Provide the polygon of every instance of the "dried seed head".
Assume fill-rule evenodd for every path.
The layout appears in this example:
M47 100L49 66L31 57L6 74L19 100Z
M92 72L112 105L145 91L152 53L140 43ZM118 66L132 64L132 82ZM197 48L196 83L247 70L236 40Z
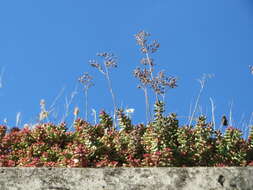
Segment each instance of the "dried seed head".
M168 86L171 88L174 88L178 86L177 83L177 81L178 79L174 77L170 77L169 80Z
M102 57L104 60L104 66L108 68L116 68L117 66L117 57L112 53L102 52L104 53L97 53L97 56ZM90 60L89 63L91 66L97 69L103 74L105 75L106 73L102 66L95 60Z
M80 83L84 86L85 90L87 90L92 86L94 86L94 83L92 81L93 78L86 72L80 77L78 78L80 79L78 79Z
M104 60L104 62L105 66L109 68L110 67L117 67L117 58L113 53L109 53L106 52L102 53L98 53L97 56L99 56L103 58Z
M147 37L151 36L150 35L150 34L144 31L142 31L138 32L135 36L135 38L137 42L137 44L143 47L146 45L147 41Z
M154 64L154 60L151 58L142 58L141 60L141 64L146 65L151 65L153 68Z
M160 71L162 72L159 72L157 76L151 81L151 86L155 92L156 93L162 95L160 94L165 94L166 92L166 87L174 88L177 87L177 79L174 77L169 77L165 75L164 71Z
M44 99L41 99L40 102L40 106L41 110L45 110L45 108L46 104Z
M145 54L148 53L148 48L146 47L141 47L140 51Z
M150 34L144 31L141 31L135 35L135 37L137 44L141 47L140 50L141 52L145 54L149 53L153 53L157 51L160 46L160 45L155 39L152 43L148 43L148 39L150 35Z
M99 68L100 66L96 60L90 60L89 63L92 67Z
M155 40L150 44L149 48L151 52L152 53L156 52L160 46L160 44Z
M140 68L136 68L134 71L134 73L133 73L135 77L139 79L143 86L144 85L148 85L151 81L151 75L150 71L145 68L142 70Z
M103 74L105 74L105 73L101 65L95 60L90 60L89 63L91 66L97 69Z

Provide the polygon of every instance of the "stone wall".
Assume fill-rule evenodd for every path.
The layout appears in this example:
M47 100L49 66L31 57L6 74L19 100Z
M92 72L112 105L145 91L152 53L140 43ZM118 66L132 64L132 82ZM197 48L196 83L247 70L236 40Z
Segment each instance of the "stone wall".
M96 168L16 168L0 168L0 190L115 190L157 190L206 190L253 190L253 167L238 168L234 167L218 168L194 167L196 168Z

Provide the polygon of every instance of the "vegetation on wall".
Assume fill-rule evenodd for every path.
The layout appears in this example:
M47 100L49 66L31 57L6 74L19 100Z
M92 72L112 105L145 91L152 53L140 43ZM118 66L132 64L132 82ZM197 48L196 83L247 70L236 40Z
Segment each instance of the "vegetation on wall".
M243 139L241 131L229 126L223 136L219 130L214 130L211 123L206 123L206 117L200 116L195 126L185 126L179 127L179 123L175 114L164 116L164 104L158 100L155 105L155 111L154 120L147 125L133 125L128 117L121 110L117 110L117 118L120 130L116 130L113 124L113 118L103 111L99 114L100 122L94 126L79 117L74 124L75 131L68 131L64 123L57 125L50 123L41 124L32 129L27 126L22 129L14 128L7 132L6 126L0 126L0 166L11 167L19 166L32 167L104 167L108 166L113 167L154 167L159 166L164 167L175 166L179 167L186 166L253 166L253 126L251 129L248 139Z
M246 139L242 137L242 131L229 125L225 117L223 123L227 127L224 134L218 129L216 129L214 120L208 124L205 115L195 116L199 98L206 82L207 75L201 81L201 89L194 108L187 125L180 126L178 118L175 113L165 115L165 96L168 89L177 88L177 77L167 76L164 71L156 72L154 68L155 64L151 54L156 52L159 47L159 43L155 41L150 42L148 33L142 31L135 35L137 43L140 47L140 51L143 55L141 62L141 66L136 68L132 74L141 82L137 87L143 90L146 107L146 124L133 124L129 115L130 109L126 112L118 107L116 101L116 97L113 90L110 74L110 68L117 68L117 57L110 53L99 53L98 56L102 59L102 63L95 60L90 61L91 66L97 69L105 77L112 98L113 110L113 117L102 110L99 115L99 123L92 124L87 121L88 99L88 90L93 85L92 78L88 73L84 73L79 79L80 84L83 85L85 100L85 119L78 118L79 108L75 108L74 113L75 118L72 126L74 130L68 130L67 125L63 122L57 125L49 122L43 122L49 117L50 113L46 108L44 101L41 101L41 112L39 118L39 122L33 126L26 125L22 129L15 127L10 129L5 125L0 125L0 167L15 167L19 166L30 167L136 167L167 167L174 166L178 167L195 166L215 166L219 167L228 166L253 166L253 125ZM155 99L153 113L150 107L150 92L154 93ZM251 71L253 75L253 67L250 67Z

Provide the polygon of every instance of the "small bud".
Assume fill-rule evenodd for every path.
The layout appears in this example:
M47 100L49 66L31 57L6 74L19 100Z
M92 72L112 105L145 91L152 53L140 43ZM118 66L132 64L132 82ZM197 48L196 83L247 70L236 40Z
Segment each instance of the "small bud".
M223 126L227 126L228 124L228 123L227 119L225 115L222 116L222 121L221 122Z

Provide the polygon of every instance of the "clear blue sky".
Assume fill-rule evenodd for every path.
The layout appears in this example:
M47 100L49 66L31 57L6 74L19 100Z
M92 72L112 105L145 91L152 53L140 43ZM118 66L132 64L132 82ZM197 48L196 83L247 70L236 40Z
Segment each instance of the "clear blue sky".
M138 66L141 56L133 35L142 29L152 34L152 39L157 39L161 45L160 49L154 56L157 71L164 69L168 74L179 77L179 87L168 92L166 99L168 112L175 112L180 116L189 116L189 107L195 102L200 86L197 81L203 73L214 74L215 78L209 79L200 101L203 113L207 113L210 121L211 108L209 98L214 100L216 107L215 114L219 125L222 114L228 115L231 102L233 102L233 124L237 127L248 124L253 110L253 77L249 71L249 65L253 65L253 0L247 0L152 0L131 0L127 1L111 0L106 1L100 0L85 1L49 0L38 1L28 0L11 0L7 1L0 1L0 69L4 70L2 77L2 88L0 88L0 118L1 124L6 117L10 126L15 124L17 112L21 112L22 124L36 121L36 118L40 111L39 101L44 98L49 107L62 88L66 88L55 107L59 121L64 111L65 96L69 97L77 85L78 91L70 108L71 114L75 106L79 106L83 112L84 98L81 87L76 80L84 72L89 72L94 78L95 86L89 90L89 109L93 108L97 110L104 108L110 113L113 109L110 95L102 75L87 64L89 60L95 58L97 52L113 52L119 57L119 67L112 71L113 88L115 92L118 106L126 108L136 108L133 117L135 123L145 121L145 104L142 91L136 88L138 82L132 75L133 69ZM92 122L92 115L88 118Z

